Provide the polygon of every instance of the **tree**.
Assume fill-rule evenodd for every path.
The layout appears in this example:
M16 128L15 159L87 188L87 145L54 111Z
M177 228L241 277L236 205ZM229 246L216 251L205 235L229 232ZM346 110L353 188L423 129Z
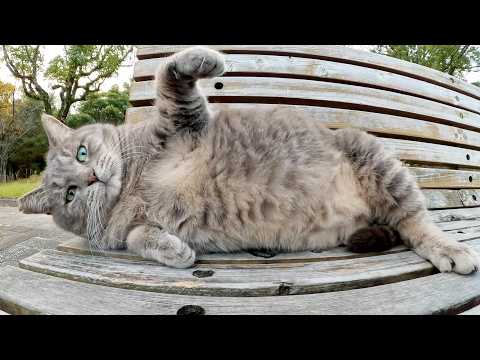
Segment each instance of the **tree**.
M455 76L462 78L466 72L476 71L480 70L480 49L472 45L379 45L371 51L390 56L432 68L446 73Z
M89 95L98 91L105 80L115 74L131 52L133 47L124 45L72 45L64 46L63 54L52 59L44 71L44 60L41 46L25 45L18 46L2 45L3 57L7 67L14 77L21 80L24 94L30 98L42 102L46 113L50 114L64 122L68 116L71 106L77 102L86 100ZM41 76L52 82L49 93L40 83ZM58 92L59 103L56 107L55 92Z
M28 122L22 122L20 117L16 115L15 108L14 97L15 87L10 84L4 83L0 81L0 181L4 183L7 179L7 164L16 143L31 131L34 125Z
M84 124L97 123L111 123L117 125L124 122L126 110L129 106L129 91L128 86L126 83L123 90L120 90L118 86L113 86L109 91L90 94L85 101L79 103L78 109L78 113L70 114L67 118L66 122L69 127L76 128Z
M14 144L12 150L9 160L9 166L11 170L23 177L27 177L33 172L39 172L43 170L46 164L45 159L45 155L48 150L48 140L40 122L41 115L43 111L43 105L40 101L31 99L26 96L16 103L16 114L18 122L32 129Z

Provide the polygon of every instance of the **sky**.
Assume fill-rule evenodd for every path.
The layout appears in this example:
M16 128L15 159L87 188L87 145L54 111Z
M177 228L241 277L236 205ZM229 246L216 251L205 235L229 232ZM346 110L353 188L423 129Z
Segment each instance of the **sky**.
M119 85L120 87L126 82L130 82L133 75L134 56L132 56L120 69L117 76L107 79L100 89L104 91L110 89L112 85ZM48 64L49 61L62 52L63 45L46 45L44 48L44 54L45 64ZM21 83L13 78L3 62L0 62L0 80L4 82L8 82L16 84L18 89ZM471 72L466 75L466 80L471 83L471 82L480 81L480 72ZM376 45L348 45L351 47L359 50L368 51Z

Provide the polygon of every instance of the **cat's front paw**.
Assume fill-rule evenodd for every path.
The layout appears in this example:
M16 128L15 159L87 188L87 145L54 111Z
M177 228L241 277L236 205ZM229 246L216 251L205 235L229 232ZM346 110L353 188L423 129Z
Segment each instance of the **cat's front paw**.
M224 73L225 65L223 57L219 52L203 47L193 47L176 54L171 61L170 69L177 78L197 79L206 78L211 78L220 76Z
M430 249L421 251L422 255L428 259L440 272L455 272L461 274L470 274L479 270L479 258L476 252L466 244L454 242L448 242L447 244L437 245L430 248Z

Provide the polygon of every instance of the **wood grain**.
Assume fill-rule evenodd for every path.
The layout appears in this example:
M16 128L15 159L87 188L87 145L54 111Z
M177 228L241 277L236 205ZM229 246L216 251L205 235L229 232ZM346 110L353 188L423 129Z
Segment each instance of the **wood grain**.
M451 209L437 210L433 210L429 212L430 216L434 222L445 222L452 221L471 220L480 219L480 210L479 206L474 208L467 208Z
M422 191L426 197L427 203L427 207L430 209L453 208L457 207L476 206L480 205L480 194L479 189L451 190L440 190L426 189Z
M0 308L12 314L146 314L152 315L169 314L173 315L184 306L193 305L200 306L207 315L226 315L241 314L274 315L297 314L301 315L330 314L426 314L456 313L480 300L480 272L468 277L455 274L437 274L396 283L346 291L327 293L285 296L249 297L223 297L176 295L123 289L82 283L8 266L0 269Z
M214 79L204 79L199 81L200 85L211 102L225 102L242 103L246 102L303 105L353 109L401 116L424 120L434 121L478 131L480 127L479 123L480 115L472 112L413 96L396 93L388 91L344 84L318 81L282 78L240 77L223 77ZM150 102L151 106L155 97L154 81L144 81L140 82L133 82L130 91L130 102L135 106ZM223 83L223 88L217 90L214 85L218 82Z
M198 266L192 269L175 269L152 262L104 257L78 255L52 250L44 250L19 262L21 268L50 275L88 283L130 289L187 295L230 296L265 296L302 294L341 291L408 280L416 277L430 275L437 272L431 264L411 251L353 259L292 264L285 266L274 266L231 268L221 268ZM195 272L213 270L213 275L209 277L197 277ZM474 250L480 251L480 239L468 241Z
M382 70L393 73L399 74L431 83L480 99L480 89L462 80L445 73L423 66L391 57L353 49L343 46L313 45L207 45L210 47L223 52L228 53L272 54L280 56L289 56L314 58L337 62L354 64L360 66ZM138 45L137 57L141 59L164 56L183 50L192 45Z
M480 112L480 101L473 98L434 84L385 71L354 65L323 60L292 57L285 57L269 55L241 54L225 54L225 76L258 76L302 78L317 80L349 83L361 86L381 88L386 90L403 93L426 98L476 112ZM157 69L161 63L165 61L164 58L153 58L138 61L135 65L133 77L136 81L153 80Z
M462 166L469 167L480 167L480 151L442 145L399 139L393 139L379 138L379 141L382 142L386 150L389 151L398 158L402 160L406 160L410 162L417 163L446 164L458 167Z
M468 170L462 171L463 170L440 169L433 168L409 167L410 172L413 173L417 180L417 182L421 188L480 188L480 172L472 170Z

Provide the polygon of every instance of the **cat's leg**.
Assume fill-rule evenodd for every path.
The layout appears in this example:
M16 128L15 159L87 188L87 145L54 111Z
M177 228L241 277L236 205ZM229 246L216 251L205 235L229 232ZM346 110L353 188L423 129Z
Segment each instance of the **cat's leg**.
M204 128L210 117L207 100L197 85L197 79L210 78L221 76L224 72L224 60L221 54L213 50L202 47L193 47L178 53L166 59L164 63L158 69L156 75L156 95L157 93L156 105L160 115L172 120L178 130L183 130L198 131Z
M353 129L344 129L335 131L336 144L350 160L357 175L358 181L372 209L372 217L379 222L387 224L398 232L402 241L419 255L428 260L442 272L454 271L463 274L467 274L477 271L479 266L479 258L476 252L466 244L449 239L444 232L433 223L427 210L425 198L414 177L400 161L386 153L381 143L372 135Z
M146 225L141 225L134 228L127 236L127 249L147 259L156 261L167 266L178 268L188 268L194 265L195 259L195 252L187 244L177 237L158 227Z
M449 239L444 232L433 223L426 208L425 199L414 178L405 167L395 165L383 179L384 193L388 193L383 209L390 226L397 230L405 244L410 247L419 255L428 260L443 273L452 271L462 274L469 274L478 270L479 264L479 258L475 251L466 244Z

